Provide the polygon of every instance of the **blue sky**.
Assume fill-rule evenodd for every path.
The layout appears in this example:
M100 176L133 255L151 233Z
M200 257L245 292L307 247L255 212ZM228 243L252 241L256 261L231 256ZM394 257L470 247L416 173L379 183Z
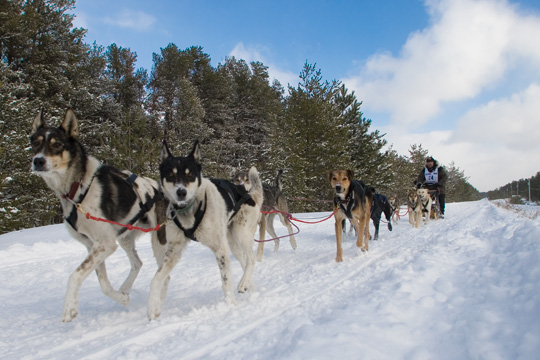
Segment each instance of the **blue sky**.
M304 62L315 63L326 80L340 79L363 102L362 109L366 117L372 120L372 130L378 129L399 153L407 155L411 144L420 144L443 164L455 163L479 191L488 191L516 179L534 176L540 167L540 40L540 2L528 0L517 1L499 0L313 1L200 1L78 0L74 12L77 16L74 25L88 29L86 42L107 46L113 43L130 49L138 54L137 66L150 70L152 66L152 54L172 43L183 49L194 45L203 47L215 66L231 55L249 61L260 61L269 67L270 76L276 78L284 85L296 85Z

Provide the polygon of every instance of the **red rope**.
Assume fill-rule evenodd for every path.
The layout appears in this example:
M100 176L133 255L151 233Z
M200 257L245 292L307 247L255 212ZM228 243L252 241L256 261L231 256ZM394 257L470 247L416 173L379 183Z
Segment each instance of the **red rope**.
M334 215L336 210L333 212L327 217L321 220L313 222L310 222L294 218L292 214L282 211L276 209L265 205L262 205L265 207L269 209L271 209L271 211L265 211L261 210L261 213L268 214L280 213L284 215L290 220L291 224L295 227L297 231L292 234L285 235L274 238L262 240L253 239L257 242L266 242L275 240L287 237L298 234L300 231L299 227L292 221L296 221L308 224L314 224L319 223L325 221L329 219Z
M166 221L162 224L156 224L158 225L154 228L143 228L135 226L131 224L125 224L119 223L115 221L110 220L92 216L90 213L85 212L80 204L78 204L77 209L83 213L87 219L90 219L95 221L108 223L123 227L128 229L129 230L135 230L142 231L146 233L150 232L151 231L158 231L161 227L162 226L166 224Z

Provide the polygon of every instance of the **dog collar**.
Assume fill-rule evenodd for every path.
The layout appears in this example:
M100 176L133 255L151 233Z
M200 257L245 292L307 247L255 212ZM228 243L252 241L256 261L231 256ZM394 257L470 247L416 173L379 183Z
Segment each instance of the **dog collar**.
M80 186L80 182L74 182L71 184L70 191L66 194L62 195L62 198L69 200L73 200L77 191Z
M181 214L185 213L192 207L195 202L196 198L194 197L187 205L187 206L183 208L179 208L176 206L178 205L172 204L173 212L176 214Z

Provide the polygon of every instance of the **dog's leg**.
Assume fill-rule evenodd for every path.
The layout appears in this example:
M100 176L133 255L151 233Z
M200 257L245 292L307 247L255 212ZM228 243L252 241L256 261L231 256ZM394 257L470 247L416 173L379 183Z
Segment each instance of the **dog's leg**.
M261 216L259 224L259 241L257 251L257 261L261 261L263 256L266 231L267 218L268 216L267 214L261 213Z
M342 262L343 260L342 239L343 226L342 225L342 219L339 218L336 212L335 217L336 221L335 224L336 244L337 245L336 262Z
M165 253L168 247L166 243L162 245L159 240L158 232L153 232L152 235L152 241L151 239L153 253L157 263L158 267L161 267ZM168 276L163 285L161 292L161 303L165 300L168 288L168 285L170 280L170 276Z
M218 243L209 248L214 252L220 271L222 282L222 287L226 301L230 302L235 303L235 298L234 295L230 267L229 246L234 255L233 247L234 249L236 244L227 243L227 239L225 238L226 234L218 234ZM253 259L253 232L251 236L251 241L249 249L249 253ZM242 261L237 258L242 266L244 270L244 265Z
M142 262L139 257L135 245L136 233L132 233L123 238L119 239L119 243L128 256L130 262L131 268L129 275L119 289L121 293L128 294L130 292L134 282L136 279L142 266Z
M374 226L375 232L373 238L373 240L378 240L379 231L380 221L380 217L372 220ZM368 221L368 225L369 227L369 223Z
M167 235L168 239L174 239L170 244L162 259L161 264L151 282L148 303L148 316L151 321L159 317L161 313L162 303L166 295L163 292L163 288L167 285L170 278L170 273L179 261L183 251L187 245L188 241L183 235L178 234L178 235L174 237Z
M240 294L252 289L253 283L253 275L255 263L255 259L253 255L252 247L253 239L253 231L243 225L233 225L233 227L230 231L230 235L231 242L229 243L232 252L235 257L240 263L243 270L243 275L238 285L237 290Z
M277 235L275 231L274 226L275 213L267 215L267 221L266 225L268 233L271 235L274 240L274 252L278 252L279 250L280 240Z
M288 230L290 238L290 243L293 250L296 250L297 246L297 244L295 238L293 234L294 233L292 227L291 223L289 218L282 214L279 215L281 222Z
M371 211L367 210L364 215L364 225L365 233L364 250L367 251L369 250L369 240L371 236L370 233L369 223L370 221L370 212Z
M70 322L78 315L78 293L83 281L92 271L96 270L102 289L113 291L105 295L111 296L115 300L121 303L126 303L129 298L125 295L113 290L108 280L104 263L105 259L113 253L118 247L114 239L109 239L107 243L96 245L95 243L89 250L88 256L85 259L70 276L65 297L62 322ZM116 294L121 294L118 296L113 296Z

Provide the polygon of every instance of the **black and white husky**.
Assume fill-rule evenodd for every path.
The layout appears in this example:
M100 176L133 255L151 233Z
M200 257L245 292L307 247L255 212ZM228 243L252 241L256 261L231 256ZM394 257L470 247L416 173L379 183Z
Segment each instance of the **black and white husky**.
M201 171L199 142L195 142L192 152L187 157L174 157L164 141L161 155L160 176L160 186L165 196L170 202L168 213L171 219L166 228L168 248L163 258L162 264L152 280L148 303L148 315L151 320L160 316L163 301L166 295L170 272L179 261L183 251L189 242L197 241L209 247L214 253L220 270L223 290L227 301L234 303L233 283L230 268L230 249L241 265L244 272L237 289L241 293L252 288L255 257L253 252L254 236L259 218L263 197L262 185L257 170L253 166L248 173L252 186L249 192L242 186L235 185L226 180L210 179L203 176Z
M127 226L131 225L143 228L155 228L157 224L165 219L165 204L156 181L108 166L102 164L95 158L86 154L85 150L78 140L78 122L73 110L68 110L59 128L46 126L41 113L35 117L30 140L33 153L32 171L43 178L50 189L54 191L60 200L66 225L70 234L87 248L88 255L72 274L69 279L65 298L62 321L67 322L71 321L78 315L78 293L84 279L95 269L102 291L108 296L126 307L129 301L129 293L142 265L135 248L135 240L143 232L129 230L125 227L113 224L107 221L113 221ZM130 273L117 291L113 288L107 276L105 261L118 247L117 241L127 254L131 265ZM152 242L156 258L160 258L165 250L165 242L164 231L159 230L160 237L157 232L152 232ZM96 221L82 213L87 215L104 221Z

